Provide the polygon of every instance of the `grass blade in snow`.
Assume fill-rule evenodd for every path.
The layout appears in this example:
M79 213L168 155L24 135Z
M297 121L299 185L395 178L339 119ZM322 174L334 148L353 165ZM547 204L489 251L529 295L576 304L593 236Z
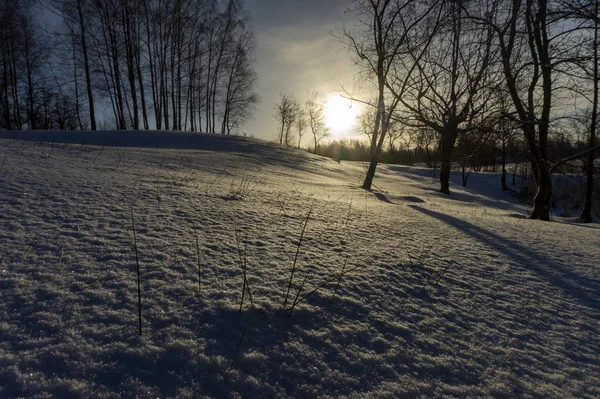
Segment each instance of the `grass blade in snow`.
M240 347L248 327L246 327L243 332L238 343L234 354L230 365L227 371L230 371L233 367L235 361Z
M196 244L197 256L197 267L198 287L198 294L201 295L201 274L200 257L199 240L197 230L198 229L194 228Z
M302 242L308 222L310 218L314 204L312 204L310 209L304 221L304 223L298 243L297 248L292 267L284 302L284 308L286 308L293 279L300 250Z
M138 253L136 233L134 217L133 208L131 208L131 218L133 233L134 240L134 244L136 259L137 280L138 298L138 305L139 327L139 335L142 336L142 322L141 299L141 292L140 275L139 258Z

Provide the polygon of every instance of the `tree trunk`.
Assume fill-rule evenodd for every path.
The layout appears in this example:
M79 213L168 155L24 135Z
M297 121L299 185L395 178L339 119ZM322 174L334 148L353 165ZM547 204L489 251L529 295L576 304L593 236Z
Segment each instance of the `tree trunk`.
M74 37L74 33L71 29L72 46L73 64L73 74L75 93L75 97L76 113L79 125L79 129L82 130L84 129L81 117L80 107L79 94L79 89L77 69L77 59L75 42Z
M378 133L383 136L383 132L380 132L380 127L382 124L383 119L385 115L384 86L385 83L383 73L383 58L380 56L378 67L378 82L379 88L378 105L373 133L371 136L370 159L369 169L368 170L363 183L362 188L367 190L371 190L372 184L378 163L379 155L377 149L377 143Z
M9 61L9 65L11 65L10 74L11 78L11 82L14 114L16 130L22 130L22 127L19 104L20 105L18 85L18 78L16 68L16 63L15 56L16 52L14 48L14 43L11 43L11 58Z
M537 168L539 177L539 181L536 195L534 199L534 206L529 217L531 219L549 220L550 208L552 202L551 195L552 190L551 177L547 163L543 160L537 163Z
M122 130L126 130L126 125L124 109L124 103L122 90L121 85L120 68L118 60L117 46L116 41L113 36L113 42L112 44L114 53L113 54L113 59L115 78L114 77L115 83L117 104L118 118L117 122L118 124L118 129ZM113 31L113 35L116 33Z
M176 66L176 58L177 46L179 45L178 40L176 33L172 32L173 38L171 42L170 57L170 77L171 101L172 123L172 130L178 130L177 117L177 113L176 88L177 86L175 70ZM175 20L173 23L173 27L175 27L177 23ZM177 0L175 3L175 9L177 6ZM177 12L174 9L173 13Z
M86 26L84 20L84 15L82 7L82 0L78 0L77 3L78 16L79 20L80 30L81 45L83 54L84 62L84 69L85 73L87 90L88 98L88 104L90 116L90 120L91 130L94 131L97 129L96 122L95 112L90 69L87 44L86 41Z
M206 76L205 99L205 133L211 133L210 119L211 111L210 104L211 106L211 79L213 55L213 45L214 26L210 26L210 31L208 43L208 59Z
M155 119L156 129L160 131L162 127L161 120L161 106L158 92L159 92L157 84L157 76L155 61L153 54L151 35L150 31L151 25L150 13L148 9L147 0L143 0L145 18L148 58L148 63L150 71L151 90Z
M461 163L462 175L462 186L466 188L467 186L468 179L471 172L472 171L467 172L467 161L465 160Z
M506 181L507 179L506 162L506 142L503 138L502 143L502 173L501 180L502 190L507 192L508 188Z
M440 148L441 168L440 166L440 192L446 194L450 194L449 185L450 174L451 168L451 161L452 153L456 139L456 134L445 132L441 133Z
M449 185L449 180L451 167L449 159L445 158L444 154L442 153L441 161L440 174L440 182L441 186L440 191L445 194L450 194Z
M8 68L7 57L8 59L6 48L3 48L3 68L2 91L3 97L4 107L3 111L7 129L12 130L10 106L8 86Z
M373 180L376 170L378 162L377 155L373 156L372 156L370 161L369 168L366 175L365 179L363 183L362 188L367 190L371 190L371 188Z
M140 92L140 96L142 112L142 116L143 120L144 130L149 130L149 126L147 108L146 100L145 95L144 85L141 67L140 52L140 46L138 41L136 48L136 55L135 59L138 77Z
M228 6L227 17L227 22L223 32L223 36L220 45L220 50L216 62L213 77L212 89L211 93L212 97L211 112L212 121L211 119L211 133L215 133L216 117L216 103L218 83L220 76L222 60L229 43L229 37L230 27L232 23L233 13L233 1L230 1ZM286 145L288 145L288 141L286 136Z
M36 130L36 125L34 105L34 96L33 79L31 53L29 38L29 34L26 32L24 46L25 44L25 54L27 70L27 93L29 128L33 130Z
M178 17L179 23L177 27L177 60L178 58L177 67L177 130L182 130L182 93L183 81L182 74L183 52L184 40L182 39L181 24L183 23L179 15L181 7L178 0ZM186 61L189 62L189 59Z
M595 158L593 150L588 157L586 168L586 173L587 177L586 184L586 190L584 207L580 216L580 222L587 223L592 222L592 214L593 188L594 166ZM592 136L590 140L590 146L594 146L594 137Z
M138 131L140 126L139 119L139 111L137 97L135 66L134 44L133 37L132 18L129 10L129 6L126 1L122 1L122 21L124 28L124 33L127 71L128 79L131 93L131 97L133 109L133 129Z

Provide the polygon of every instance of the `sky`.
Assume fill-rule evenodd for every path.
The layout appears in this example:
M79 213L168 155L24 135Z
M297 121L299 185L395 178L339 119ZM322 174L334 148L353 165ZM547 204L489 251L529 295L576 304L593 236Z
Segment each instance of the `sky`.
M360 105L355 103L350 108L350 102L331 98L340 92L341 86L351 87L354 81L354 72L351 59L346 48L333 37L332 33L337 31L345 24L352 24L353 14L345 12L351 3L347 0L246 0L245 4L252 17L256 36L256 69L259 79L257 91L262 99L254 115L254 120L248 122L243 130L246 134L271 140L276 136L277 128L273 115L273 108L281 93L294 93L299 101L304 102L312 91L317 90L323 101L329 101L328 118L333 138L341 138L350 135L354 129L351 125L360 111Z

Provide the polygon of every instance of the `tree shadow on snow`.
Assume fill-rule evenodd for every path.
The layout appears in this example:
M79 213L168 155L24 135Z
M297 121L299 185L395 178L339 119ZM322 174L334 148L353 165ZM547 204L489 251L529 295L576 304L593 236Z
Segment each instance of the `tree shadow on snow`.
M535 252L516 242L512 241L460 219L411 204L412 208L424 214L437 219L469 235L489 247L495 249L523 267L535 273L562 291L565 296L573 298L582 305L595 310L600 307L600 280L581 275L569 270L567 266L547 258L543 255Z
M414 186L430 192L435 196L440 198L471 204L481 205L505 211L522 211L522 206L505 199L499 198L494 198L498 195L505 196L498 186L498 190L490 190L489 186L477 188L462 187L462 180L459 171L452 171L450 179L451 187L451 194L442 194L439 190L439 180L437 176L433 178L431 169L418 168L396 165L388 165L388 169L405 178L416 183Z
M425 201L419 197L413 196L393 196L387 195L380 191L368 190L373 193L377 199L383 202L395 205L400 205L398 204L402 202L415 203L424 203ZM393 199L394 201L390 200Z
M392 204L394 203L388 199L385 194L384 194L380 192L373 192L376 198L381 201Z

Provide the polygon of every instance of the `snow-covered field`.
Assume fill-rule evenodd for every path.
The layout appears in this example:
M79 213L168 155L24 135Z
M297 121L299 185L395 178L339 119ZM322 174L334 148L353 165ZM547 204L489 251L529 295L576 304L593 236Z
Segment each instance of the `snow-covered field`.
M407 397L600 398L600 226L526 220L526 209L500 190L497 175L472 174L467 190L453 184L453 195L439 195L427 169L382 165L375 180L377 190L367 192L358 188L364 173L363 164L341 163L246 138L164 133L115 133L39 135L46 142L14 140L15 134L0 131L0 397L98 397L303 397ZM143 334L139 336L135 243L139 254ZM293 267L294 272L286 307L284 303ZM132 211L135 219L136 243L133 238Z

